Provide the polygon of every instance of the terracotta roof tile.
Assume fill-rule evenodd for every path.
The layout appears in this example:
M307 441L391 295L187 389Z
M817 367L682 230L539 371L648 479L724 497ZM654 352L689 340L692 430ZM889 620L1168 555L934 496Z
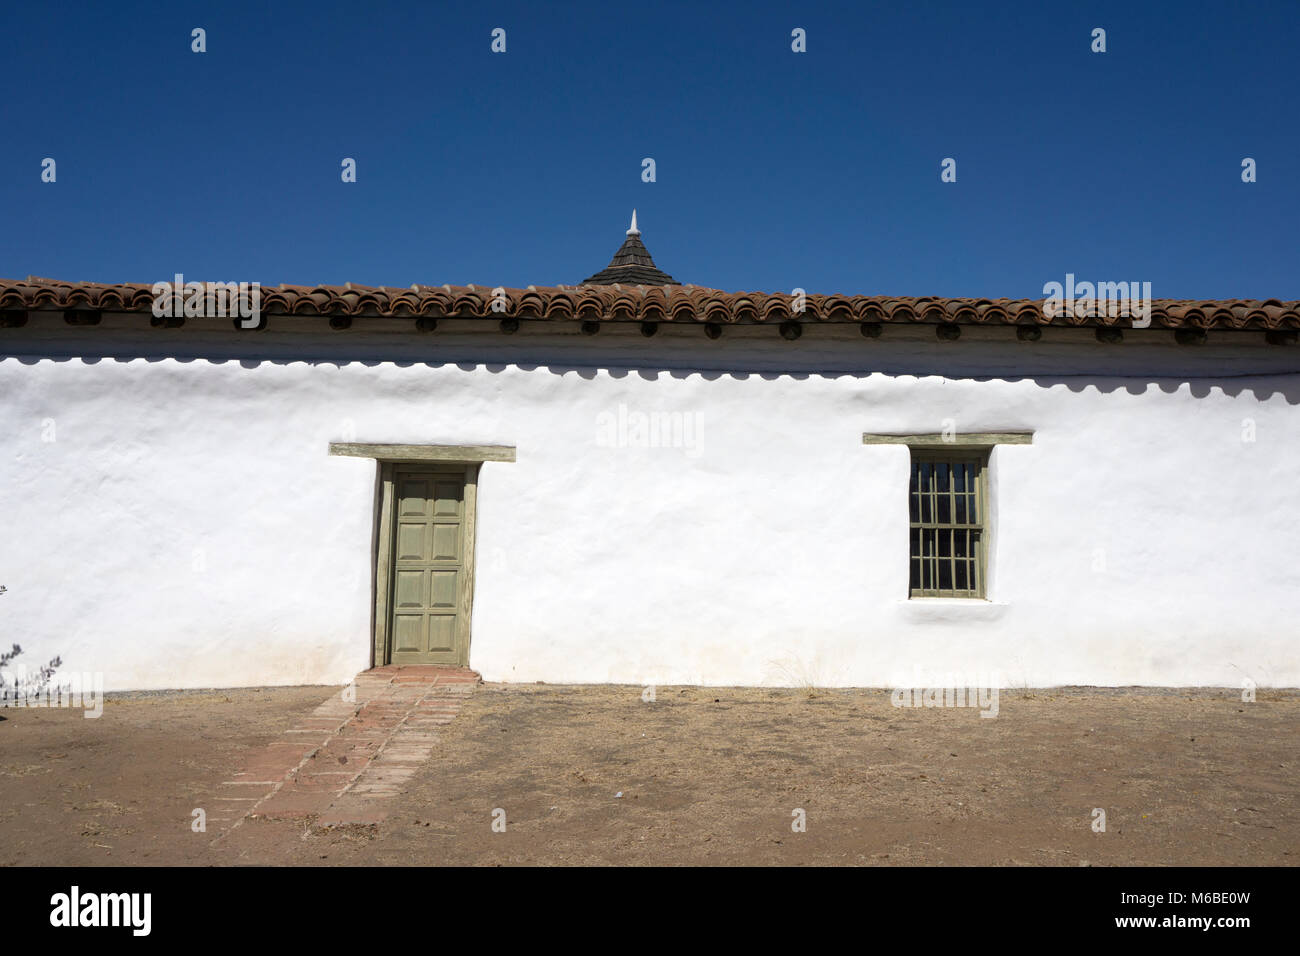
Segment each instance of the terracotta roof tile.
M1020 324L1129 327L1131 319L1099 315L1048 318L1040 300L869 296L807 295L805 312L794 313L794 296L783 293L742 292L730 293L697 286L614 283L504 289L506 311L492 311L493 288L477 285L392 287L279 285L261 287L263 313L313 316L514 318L560 321L570 320L747 323L778 323L794 317L804 322L993 325ZM106 284L31 277L24 279L0 279L0 311L83 310L150 312L153 303L152 284ZM1300 302L1274 300L1153 300L1153 327L1216 329L1300 329Z

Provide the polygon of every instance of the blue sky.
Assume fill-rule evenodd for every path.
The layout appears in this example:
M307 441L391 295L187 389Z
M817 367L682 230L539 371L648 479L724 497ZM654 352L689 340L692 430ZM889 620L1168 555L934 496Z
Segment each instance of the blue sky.
M8 4L0 18L6 42L0 192L8 223L0 239L0 276L150 282L182 272L193 279L301 283L548 285L576 283L608 264L636 206L644 239L660 267L682 281L729 290L1040 298L1047 280L1150 281L1156 298L1300 298L1300 72L1300 3L847 3L843 4L133 3L110 4ZM1090 52L1092 28L1107 29L1107 53ZM340 182L342 158L357 159L357 183ZM207 53L191 53L191 28L207 30ZM957 183L939 181L944 157L957 159ZM57 160L57 183L41 183L42 158ZM807 53L791 52L791 29L807 30ZM1257 160L1258 182L1241 182L1242 158ZM506 29L506 53L490 52L494 27ZM642 182L642 158L655 158L657 182Z

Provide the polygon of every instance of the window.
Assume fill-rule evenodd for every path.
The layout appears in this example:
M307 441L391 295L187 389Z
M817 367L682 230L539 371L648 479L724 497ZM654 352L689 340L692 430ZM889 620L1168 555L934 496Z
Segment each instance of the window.
M932 450L912 447L909 497L910 519L910 597L984 598L985 594L985 556L987 515L985 485L986 451Z

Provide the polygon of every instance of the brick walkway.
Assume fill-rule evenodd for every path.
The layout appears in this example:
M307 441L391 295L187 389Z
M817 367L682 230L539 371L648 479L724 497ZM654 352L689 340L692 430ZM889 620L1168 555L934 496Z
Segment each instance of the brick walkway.
M222 831L217 839L250 818L315 820L317 826L379 823L387 816L386 804L425 761L439 738L438 727L451 721L481 678L475 672L460 668L388 666L362 672L348 688L332 696L296 727L255 755L222 788L208 812L208 828Z

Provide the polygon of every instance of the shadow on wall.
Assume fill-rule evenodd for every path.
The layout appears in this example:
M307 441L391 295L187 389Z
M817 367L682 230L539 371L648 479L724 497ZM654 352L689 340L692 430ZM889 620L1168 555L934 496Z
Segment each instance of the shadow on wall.
M1247 393L1262 401L1280 394L1289 405L1300 405L1300 348L1226 345L1190 347L1151 343L1116 345L1077 342L1029 346L1016 342L973 342L954 345L921 341L875 342L865 352L856 342L833 339L805 344L737 341L724 349L697 340L598 342L574 336L536 337L536 341L502 344L502 336L461 336L442 343L395 344L391 340L342 343L314 335L259 333L258 355L247 355L248 347L226 336L198 334L190 341L175 340L164 355L148 336L67 340L54 336L6 336L0 366L9 358L28 366L48 362L180 362L237 363L248 370L268 365L458 368L499 373L512 369L593 380L599 373L618 378L634 375L652 382L660 377L747 380L867 378L874 376L901 378L935 377L979 381L1028 382L1045 389L1061 385L1077 393L1090 389L1139 395L1154 388L1171 395L1186 384L1197 399L1219 392L1232 398Z

